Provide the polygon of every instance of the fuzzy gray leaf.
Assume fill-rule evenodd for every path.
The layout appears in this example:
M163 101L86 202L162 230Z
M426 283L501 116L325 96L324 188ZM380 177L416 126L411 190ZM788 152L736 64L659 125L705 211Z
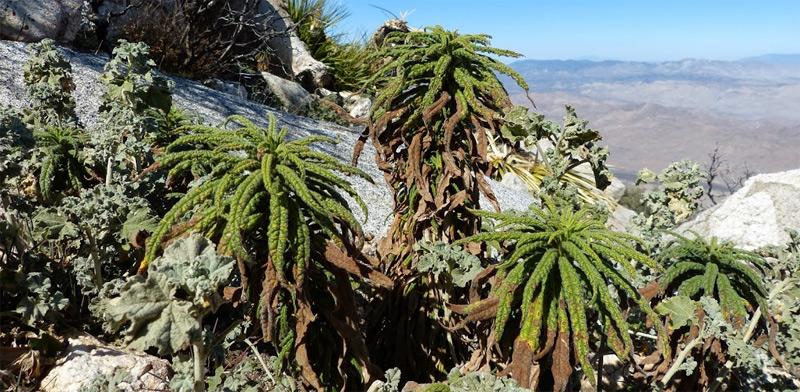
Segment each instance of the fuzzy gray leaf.
M158 355L165 355L174 353L186 347L191 341L191 337L199 335L200 325L191 301L174 299L177 286L171 282L162 274L151 274L144 280L136 277L123 288L121 296L108 301L106 308L107 317L111 319L113 324L116 328L129 321L130 325L125 331L126 339L130 347L135 349L144 350L150 347L158 347Z

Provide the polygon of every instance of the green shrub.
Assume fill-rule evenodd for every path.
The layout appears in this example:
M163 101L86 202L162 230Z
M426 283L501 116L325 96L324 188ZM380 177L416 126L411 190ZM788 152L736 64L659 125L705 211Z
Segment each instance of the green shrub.
M72 93L75 87L71 74L71 66L68 61L54 45L54 41L50 39L45 39L38 43L28 44L27 49L31 53L23 68L24 79L26 87L26 93L31 101L31 107L25 112L25 122L38 130L48 126L55 127L73 128L78 126L78 121L75 112L75 103Z
M631 244L639 241L634 237L609 230L592 216L588 207L573 213L571 208L561 209L546 199L543 208L533 206L526 215L474 211L479 216L497 220L496 231L477 234L458 242L498 242L508 253L497 267L497 281L488 298L470 304L462 311L467 315L465 322L494 318L494 323L486 348L499 343L505 352L511 351L510 373L522 386L536 389L547 371L543 369L538 378L530 378L531 366L546 357L552 359L553 366L550 373L555 383L553 389L560 390L567 385L576 362L594 385L595 375L589 360L591 331L597 327L619 359L628 357L633 347L624 310L628 301L634 302L654 323L659 336L659 348L669 357L666 332L648 302L619 270L624 268L631 276L636 274L632 261L644 264L657 271L660 267L646 255L635 250ZM512 339L506 339L506 329L513 330ZM609 287L614 287L619 299L612 296ZM588 323L596 317L599 323Z
M359 169L345 165L325 154L309 150L312 143L337 144L333 139L317 136L291 141L285 140L288 129L282 128L279 132L275 119L270 117L269 129L259 128L243 117L233 116L221 126L236 122L242 125L234 130L198 125L183 127L186 133L168 146L159 162L170 169L169 179L178 177L195 167L205 167L208 174L165 215L148 243L147 252L139 272L145 272L164 241L194 230L219 241L218 251L237 257L245 298L258 305L263 338L278 351L278 368L294 373L293 364L299 366L303 381L317 390L332 385L359 385L356 379L368 382L377 375L360 334L345 321L357 319L350 276L390 284L386 277L353 259L354 248L364 244L361 226L347 206L344 194L354 198L366 215L366 207L349 182L337 176L334 171L370 178ZM326 336L338 336L343 345L332 347ZM325 306L343 301L351 305L342 305L333 313ZM331 355L331 361L315 361L322 355ZM340 375L349 373L356 375L350 381Z

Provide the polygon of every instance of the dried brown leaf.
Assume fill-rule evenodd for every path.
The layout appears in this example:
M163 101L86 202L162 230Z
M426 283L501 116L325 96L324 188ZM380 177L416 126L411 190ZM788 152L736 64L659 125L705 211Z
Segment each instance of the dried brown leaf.
M358 262L333 244L329 242L326 247L325 254L325 259L332 264L360 278L369 280L378 287L383 288L389 288L393 287L394 283L390 278L369 266Z

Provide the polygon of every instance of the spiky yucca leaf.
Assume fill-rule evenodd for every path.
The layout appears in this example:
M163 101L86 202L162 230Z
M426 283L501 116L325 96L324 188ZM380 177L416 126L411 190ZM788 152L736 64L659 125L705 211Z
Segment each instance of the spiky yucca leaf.
M144 273L166 240L196 230L219 242L217 251L237 257L245 293L250 279L260 279L261 293L251 291L249 300L260 304L261 325L265 340L271 342L280 354L279 367L285 366L285 360L297 360L305 382L315 390L348 384L343 369L314 367L307 359L310 350L326 350L330 347L306 347L312 314L321 314L314 304L352 300L352 288L333 280L349 273L361 278L378 273L363 265L357 268L347 250L361 246L364 237L360 224L347 206L345 195L357 201L366 217L366 206L349 182L337 176L333 171L356 175L371 181L367 173L312 150L308 147L316 142L336 144L335 140L325 137L309 137L291 141L286 140L287 128L278 129L276 120L270 115L269 128L261 128L245 118L232 115L219 127L191 125L178 129L183 135L166 147L160 161L163 167L171 167L170 176L182 176L195 165L210 168L207 180L192 189L164 216L150 239L139 271ZM341 319L354 319L355 309L348 308L326 313L315 326L327 325L340 334L346 343L338 354L340 363L353 363L363 380L371 380L376 371L369 360L363 340L344 329L348 325ZM226 126L234 122L242 125L229 131ZM321 378L318 373L339 372L340 378L334 373ZM311 293L334 298L310 298ZM343 263L353 263L353 268L342 268Z
M498 284L494 286L490 295L500 299L494 326L494 338L502 344L509 341L503 337L512 330L518 331L513 347L517 350L521 342L529 346L531 356L523 358L515 354L510 365L515 370L515 361L528 361L548 355L553 356L553 361L564 361L565 333L569 335L569 348L575 352L578 363L590 379L594 379L594 373L589 363L590 333L589 317L596 314L606 324L600 333L608 334L609 345L621 359L627 357L633 347L620 302L611 297L608 286L615 286L620 294L635 302L653 320L659 335L659 345L667 350L666 332L646 300L618 271L619 266L633 272L632 261L640 262L656 270L661 269L651 258L632 247L639 240L628 235L608 230L590 215L590 210L585 208L575 212L571 209L559 209L547 198L542 209L533 205L526 216L478 211L473 211L476 215L497 220L498 231L479 234L462 240L456 243L476 241L484 242L499 241L512 250L499 267ZM556 385L563 385L571 374L564 374L563 362L559 372L553 374ZM528 374L511 374L523 384L528 385ZM519 326L508 326L513 314L519 321ZM555 336L559 336L559 343L549 344ZM556 309L564 313L566 317L557 316ZM510 269L508 275L501 272ZM521 293L517 287L524 287Z
M748 317L747 309L754 310L760 305L764 316L768 318L766 302L767 292L762 282L762 275L766 267L766 261L755 253L736 248L732 242L721 241L716 237L712 237L710 241L706 241L697 232L691 232L696 238L690 239L676 233L671 233L675 238L674 243L659 255L659 263L668 267L664 276L660 279L659 288L662 293L671 293L676 290L680 294L696 299L702 296L709 296L718 300L721 306L724 316L738 328L743 326Z

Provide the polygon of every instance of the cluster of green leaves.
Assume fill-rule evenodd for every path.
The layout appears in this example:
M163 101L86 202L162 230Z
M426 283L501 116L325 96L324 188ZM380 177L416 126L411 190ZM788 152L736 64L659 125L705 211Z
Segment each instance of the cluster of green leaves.
M793 229L786 229L790 237L790 241L784 249L765 249L761 251L768 256L773 273L773 278L768 280L766 284L770 290L769 307L779 328L779 332L776 338L776 344L780 352L784 354L788 369L795 377L800 377L800 233Z
M380 253L397 255L395 263L404 262L414 243L423 238L448 242L476 232L479 226L475 217L466 210L478 206L478 193L483 192L496 206L496 200L485 180L487 135L495 135L499 132L498 115L511 106L507 93L494 72L509 75L527 91L527 85L519 74L489 55L515 57L519 54L489 46L489 35L462 35L436 26L409 33L392 33L384 40L383 46L370 58L381 66L367 83L367 87L378 89L370 116L371 123L354 151L354 158L358 157L367 138L371 137L378 153L378 163L394 192L395 217L388 241Z
M204 126L189 126L182 129L189 134L180 137L166 148L159 162L165 167L171 167L168 178L175 178L194 166L204 166L210 168L208 179L185 195L163 218L154 236L150 239L147 256L141 267L143 272L156 254L158 247L184 215L197 206L202 208L193 215L203 218L183 227L182 231L195 230L221 236L221 252L249 258L244 239L247 233L262 225L268 227L270 259L281 281L293 264L285 262L286 253L291 252L299 269L304 270L311 257L312 233L303 221L316 222L325 236L341 244L350 240L348 233L337 229L335 221L345 222L357 239L362 236L361 226L346 206L347 202L335 188L341 189L356 200L366 215L366 206L349 183L333 174L333 170L369 179L368 175L359 169L345 165L324 154L312 151L307 146L317 142L336 144L335 140L325 137L310 137L292 141L284 141L288 129L284 127L279 132L274 117L270 118L270 128L261 128L241 117L235 116L228 119L220 128ZM243 127L229 131L223 127L233 121L241 123Z
M154 163L155 157L152 147L159 147L171 140L170 132L176 127L191 121L189 115L173 107L170 91L172 83L155 72L155 64L149 57L149 48L143 43L131 43L121 39L112 53L112 58L104 67L99 81L107 88L101 97L98 121L91 131L89 145L87 149L87 164L104 171L106 179L115 176L130 180Z
M84 295L97 294L106 281L103 277L119 278L129 272L143 254L139 237L154 231L156 220L147 200L137 195L131 187L120 184L98 185L85 191L80 197L72 196L63 198L59 205L37 210L33 216L33 233L37 242L48 246L47 256L52 259L68 261L76 280Z
M75 111L75 103L72 93L75 87L71 74L71 66L68 61L61 53L52 39L45 39L39 42L28 45L26 49L30 51L31 55L26 62L23 69L26 92L31 102L30 108L25 111L25 122L29 124L35 129L50 127L76 128L79 123Z
M455 365L455 361L468 354L467 346L453 343L469 337L452 338L436 320L443 304L433 299L442 298L439 284L416 285L418 255L413 245L420 240L448 243L478 232L480 219L468 209L478 207L481 192L499 210L498 204L485 177L490 168L485 160L489 136L498 136L502 112L512 105L495 72L511 76L525 91L528 87L521 76L493 56L520 57L516 52L490 47L489 35L464 35L436 26L420 31L390 33L368 60L375 70L364 88L376 96L370 114L368 127L355 147L353 157L356 162L367 140L371 138L377 152L377 162L393 192L394 216L388 235L378 243L378 254L384 267L399 284L391 296L393 303L375 307L384 311L392 309L415 309L411 311L390 312L390 321L377 323L367 333L382 361L402 369L404 377L433 379ZM440 332L426 332L426 336L405 337L405 331L428 331L432 328ZM371 318L380 319L386 316L379 311ZM386 325L396 326L387 330Z
M37 130L33 133L36 138L37 148L43 157L39 177L39 189L42 196L45 200L50 200L54 197L56 192L78 193L86 181L87 169L84 164L85 159L84 146L89 136L80 130L47 126L44 130Z
M364 172L309 148L314 143L337 144L334 139L318 136L286 141L287 128L278 129L276 120L270 118L269 128L260 128L243 117L232 116L221 127L189 126L180 129L185 133L167 147L159 162L163 167L170 168L169 179L177 178L196 167L204 168L207 175L192 188L164 216L149 241L146 255L139 272L145 272L164 241L194 230L219 241L219 252L237 257L244 293L250 292L249 300L258 304L263 337L279 352L279 367L284 368L295 359L301 368L303 379L315 388L323 388L323 383L332 385L348 383L342 367L314 369L308 359L307 334L321 303L351 301L353 293L349 284L342 285L341 279L347 280L349 273L361 278L374 278L367 266L358 264L346 254L363 243L362 227L347 206L346 194L355 200L366 216L366 206L347 180L338 177L334 172L369 178ZM343 308L335 313L323 312L329 327L345 339L346 346L331 355L352 359L363 379L368 380L374 371L361 338L349 332L341 317L354 317L355 308ZM242 126L231 130L224 127L235 122ZM327 350L329 346L312 348Z
M112 58L104 67L104 72L99 79L108 88L101 98L100 112L105 112L124 107L128 108L135 113L141 115L150 110L156 109L168 114L172 106L171 96L169 90L171 86L164 78L155 72L155 62L149 58L149 47L143 43L131 43L121 39L112 52Z
M686 339L679 339L685 345L676 347L677 356L670 362L671 366L665 375L653 383L656 389L661 390L672 381L672 386L680 390L689 389L693 390L697 389L714 390L715 379L722 380L725 366L736 367L737 372L743 375L749 373L762 372L765 356L760 355L756 346L750 343L751 332L731 324L719 302L711 296L701 296L698 301L682 295L668 298L655 307L656 312L665 317L671 331L689 331L682 335Z
M659 285L661 292L676 290L678 295L694 298L705 296L719 299L724 317L738 328L742 328L749 313L759 306L764 316L769 317L766 301L767 292L762 282L767 265L763 258L755 253L735 248L732 243L718 240L715 236L708 242L697 233L693 233L695 238L691 240L683 236L673 233L677 241L659 254L659 262L668 268L661 280ZM760 275L753 267L760 269Z
M84 165L83 149L88 137L80 127L75 111L75 103L72 93L75 87L71 74L71 66L67 60L55 46L53 40L47 39L26 46L31 53L23 68L26 91L31 104L23 113L23 120L32 131L36 141L36 150L33 154L32 160L39 171L39 190L43 199L51 201L57 192L66 192L77 193L87 182L87 171Z
M215 311L225 302L221 294L221 287L230 281L235 262L232 258L220 256L215 252L214 245L200 235L194 234L186 238L179 239L164 251L164 255L151 263L147 276L136 275L127 281L119 290L119 296L101 301L96 305L96 312L103 315L107 322L106 326L112 333L127 325L124 333L128 347L140 350L156 347L160 355L174 354L191 345L195 359L194 391L205 391L204 363L209 353L206 341L210 340L203 331L203 317Z
M596 143L603 139L598 132L587 127L588 120L579 120L572 106L567 105L562 127L553 121L544 119L544 115L528 112L528 107L516 106L505 115L500 135L511 144L491 144L488 160L497 170L494 174L498 179L509 173L517 175L536 196L543 195L552 198L560 199L570 204L583 203L603 203L609 209L615 208L616 202L602 192L610 183L612 176L605 163L609 154L607 147L599 147ZM576 169L586 165L591 169L594 179ZM516 149L510 146L518 143L522 149Z
M647 301L620 272L622 268L635 275L631 261L637 261L659 271L659 266L647 256L637 251L631 244L638 241L635 237L611 231L592 216L591 209L583 208L574 213L571 208L563 209L546 199L543 208L532 206L526 215L483 212L474 212L480 216L497 220L496 231L477 234L461 241L498 242L509 251L497 268L497 283L487 299L472 303L463 310L467 321L494 318L492 339L487 346L492 347L496 341L507 351L513 348L509 372L526 387L538 388L542 376L530 377L532 363L546 357L552 358L553 366L551 372L555 390L561 390L568 384L575 363L579 364L589 379L594 383L595 376L589 360L591 330L597 327L607 337L608 343L619 358L626 358L632 350L632 342L623 309L628 302L635 304L652 320L658 319ZM659 345L666 349L666 333L657 320L654 324L659 336ZM612 298L608 287L614 287L620 298ZM514 330L513 339L506 339L506 329Z
M701 178L705 178L707 174L701 171L699 163L684 160L670 164L658 175L645 167L638 174L636 185L653 183L658 180L664 188L642 192L640 203L644 205L645 213L638 214L631 221L628 230L636 235L641 237L651 250L658 250L662 244L662 231L673 229L676 225L690 217L700 206L699 201L704 194L704 190L700 183Z
M417 267L420 272L431 274L433 278L443 280L445 284L460 287L465 287L483 270L480 259L460 248L441 242L432 243L421 241L413 245L416 251L421 253Z
M0 107L0 183L6 183L15 179L21 176L22 167L26 161L25 156L28 152L28 147L32 146L34 142L32 133L25 124L20 113L11 107Z
M200 337L202 330L201 319L224 303L219 289L230 281L234 265L233 258L217 255L214 245L201 236L195 234L178 240L165 250L163 255L151 263L147 276L137 275L128 281L120 290L120 296L108 300L102 304L109 328L115 330L130 321L125 333L131 347L143 350L153 346L163 353L177 352ZM178 291L186 298L176 298Z
M518 386L516 381L508 377L498 377L490 373L478 371L462 374L458 368L450 370L446 382L432 384L420 389L421 391L436 392L524 392L530 390Z

